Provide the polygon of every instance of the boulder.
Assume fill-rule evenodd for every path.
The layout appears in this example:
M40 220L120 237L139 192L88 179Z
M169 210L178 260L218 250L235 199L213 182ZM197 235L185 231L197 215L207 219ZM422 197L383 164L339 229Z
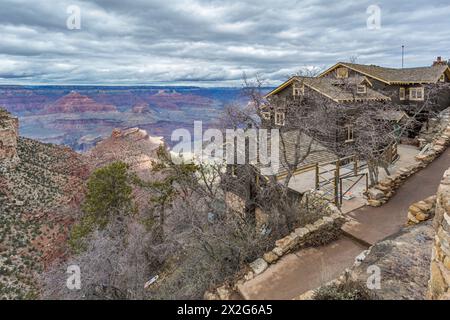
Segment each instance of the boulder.
M293 247L294 247L296 243L295 238L294 238L290 235L276 241L275 243L276 247L279 247L282 251L284 253L288 251Z
M220 297L216 294L212 293L208 291L206 293L205 291L204 298L206 300L220 300Z
M301 238L308 234L309 232L310 231L306 228L298 228L294 230L294 234L299 238ZM330 217L325 217L330 219L333 220Z
M276 247L271 251L279 257L283 256L283 251L280 247Z
M263 259L268 263L270 264L273 263L279 259L278 255L271 251L269 251L263 255Z
M368 195L369 199L374 200L378 200L382 199L385 195L381 190L374 188L370 188L368 191Z
M229 300L231 295L230 291L226 285L223 286L216 289L218 290L216 290L219 298L221 299L219 300Z
M416 218L411 212L408 212L407 215L409 221L415 224L417 224L421 222L417 219Z
M244 280L247 281L248 281L254 278L254 273L253 271L249 271L248 273L244 275Z
M428 203L424 201L420 201L412 205L419 209L423 212L427 213L431 211L433 207L433 203Z
M373 200L369 199L368 201L368 205L374 207L378 207L382 205L382 202L378 200Z
M266 270L268 266L268 264L263 258L259 258L257 259L251 263L250 262L250 267L253 271L255 275L259 275L260 274Z

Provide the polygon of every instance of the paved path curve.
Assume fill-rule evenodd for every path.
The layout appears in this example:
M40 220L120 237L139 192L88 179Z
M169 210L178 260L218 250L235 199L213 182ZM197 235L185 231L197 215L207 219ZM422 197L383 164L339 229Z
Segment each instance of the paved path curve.
M321 247L305 249L285 256L277 263L271 266L262 274L249 281L240 287L240 293L246 299L292 299L307 291L315 288L335 278L353 264L355 257L370 245L400 231L407 220L407 210L409 205L436 193L437 188L445 170L450 167L450 147L438 158L425 168L406 180L404 184L391 199L388 203L379 208L364 207L348 213L355 220L342 228L349 236L344 236L330 244Z
M409 178L405 182L397 191L395 195L384 205L378 208L365 206L347 214L355 220L355 221L344 226L344 231L348 232L350 235L371 245L389 236L398 232L404 226L407 219L407 212L410 205L436 193L438 187L444 173L450 166L450 147L442 155L426 167Z

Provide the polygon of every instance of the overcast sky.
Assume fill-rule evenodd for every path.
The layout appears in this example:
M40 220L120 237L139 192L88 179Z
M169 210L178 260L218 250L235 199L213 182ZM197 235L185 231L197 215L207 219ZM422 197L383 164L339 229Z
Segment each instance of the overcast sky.
M272 85L277 84L302 68L326 68L339 61L357 57L357 62L396 67L401 66L401 44L406 46L405 66L429 65L437 55L450 58L450 4L448 0L408 1L324 1L317 0L281 1L267 0L237 1L166 0L162 1L139 0L133 1L117 0L78 1L74 0L0 0L0 83L30 84L34 83L69 84L166 84L222 86L240 85L243 71L250 77L258 73ZM67 26L68 8L71 4L80 7L81 30L69 30ZM369 5L377 5L381 10L381 24L379 29L368 29L367 20L373 11L367 12Z

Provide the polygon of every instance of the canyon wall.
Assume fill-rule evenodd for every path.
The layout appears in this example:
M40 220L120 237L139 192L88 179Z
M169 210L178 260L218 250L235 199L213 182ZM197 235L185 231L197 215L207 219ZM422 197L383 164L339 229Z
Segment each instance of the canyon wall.
M9 159L15 159L17 156L17 150L18 128L19 124L18 119L14 117L5 110L0 108L0 160Z

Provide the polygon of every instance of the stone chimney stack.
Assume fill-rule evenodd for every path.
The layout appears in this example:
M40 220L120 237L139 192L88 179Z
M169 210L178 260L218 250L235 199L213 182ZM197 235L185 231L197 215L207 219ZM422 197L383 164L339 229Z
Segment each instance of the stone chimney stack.
M446 65L447 63L447 61L442 59L441 55L440 57L439 55L433 63L433 66L438 65Z

